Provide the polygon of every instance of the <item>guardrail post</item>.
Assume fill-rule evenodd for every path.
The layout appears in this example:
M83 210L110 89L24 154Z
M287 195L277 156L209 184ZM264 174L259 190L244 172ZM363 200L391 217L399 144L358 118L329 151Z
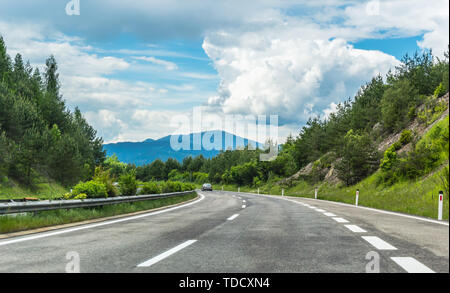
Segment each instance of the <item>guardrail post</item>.
M443 191L441 191L439 192L439 196L438 213L438 220L441 221L442 221L443 207L443 195L444 197Z
M315 199L317 199L318 195L318 189L316 186L315 191Z
M358 206L359 196L359 189L357 189L356 192L356 201L355 205Z

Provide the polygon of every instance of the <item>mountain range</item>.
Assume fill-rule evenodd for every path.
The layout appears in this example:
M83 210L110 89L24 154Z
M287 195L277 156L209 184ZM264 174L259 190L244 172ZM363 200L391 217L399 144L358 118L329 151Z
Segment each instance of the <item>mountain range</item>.
M222 149L224 151L229 149L234 150L245 147L249 144L254 147L263 149L263 144L223 131L214 131L210 132L193 133L188 135L170 136L166 136L156 140L150 139L140 142L123 142L103 144L108 156L115 154L121 162L136 164L138 166L148 164L158 159L165 161L169 158L173 158L181 162L185 157L202 155L206 158L211 158L219 154ZM220 140L216 141L218 147L214 147L215 137L220 138L221 135L221 147L219 146ZM182 140L185 147L181 148ZM206 143L199 143L204 140ZM189 142L189 147L186 146Z

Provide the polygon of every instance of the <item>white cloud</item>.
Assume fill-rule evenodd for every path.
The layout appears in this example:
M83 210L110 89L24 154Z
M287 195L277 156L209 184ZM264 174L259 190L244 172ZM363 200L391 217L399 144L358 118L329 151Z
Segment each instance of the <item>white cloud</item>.
M175 63L160 59L159 59L152 57L138 56L134 56L133 59L146 61L155 64L160 65L166 68L166 70L174 70L178 69L178 67Z
M449 0L435 0L431 1L425 0L413 0L409 1L397 0L379 0L379 15L369 15L365 13L368 1L354 4L345 9L345 25L355 27L358 31L363 32L369 36L382 36L403 37L414 36L424 34L424 40L419 42L419 46L423 48L432 49L437 56L442 56L449 42Z
M331 41L315 39L303 39L295 27L290 34L290 27L278 27L258 33L230 34L225 33L211 34L205 39L203 47L212 60L221 78L220 97L213 97L208 101L211 106L221 107L224 113L273 114L278 114L283 122L304 121L312 114L323 111L330 103L346 99L354 95L359 87L375 75L381 73L385 73L393 66L398 64L397 60L391 56L378 51L357 50L350 46L342 39L335 39Z

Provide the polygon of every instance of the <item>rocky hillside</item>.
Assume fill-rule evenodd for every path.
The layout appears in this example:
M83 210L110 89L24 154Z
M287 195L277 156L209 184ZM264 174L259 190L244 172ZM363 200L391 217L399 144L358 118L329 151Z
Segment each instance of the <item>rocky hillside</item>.
M424 104L417 108L415 112L416 118L403 130L395 133L387 134L382 128L381 124L377 123L371 131L374 136L378 134L377 145L378 150L381 154L390 147L399 141L402 135L406 130L412 133L413 139L396 151L398 155L408 153L412 150L414 142L417 142L424 135L429 132L432 127L449 115L449 92L438 99L431 97L426 100ZM310 163L293 175L277 182L277 185L288 186L292 186L298 179L307 179L316 176L320 178L320 181L335 185L341 183L341 180L338 178L335 166L340 160L340 158L336 158L334 153L328 153L316 161Z

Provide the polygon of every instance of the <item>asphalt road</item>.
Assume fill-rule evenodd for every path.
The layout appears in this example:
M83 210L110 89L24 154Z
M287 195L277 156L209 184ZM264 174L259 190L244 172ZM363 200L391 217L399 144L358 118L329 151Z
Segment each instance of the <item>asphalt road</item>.
M448 226L432 222L381 213L318 201L301 199L274 197L228 192L202 192L199 199L186 205L132 217L91 224L65 229L0 240L0 272L60 272L76 269L79 258L79 272L174 273L220 273L341 272L377 272L378 266L381 273L427 272L449 272Z

